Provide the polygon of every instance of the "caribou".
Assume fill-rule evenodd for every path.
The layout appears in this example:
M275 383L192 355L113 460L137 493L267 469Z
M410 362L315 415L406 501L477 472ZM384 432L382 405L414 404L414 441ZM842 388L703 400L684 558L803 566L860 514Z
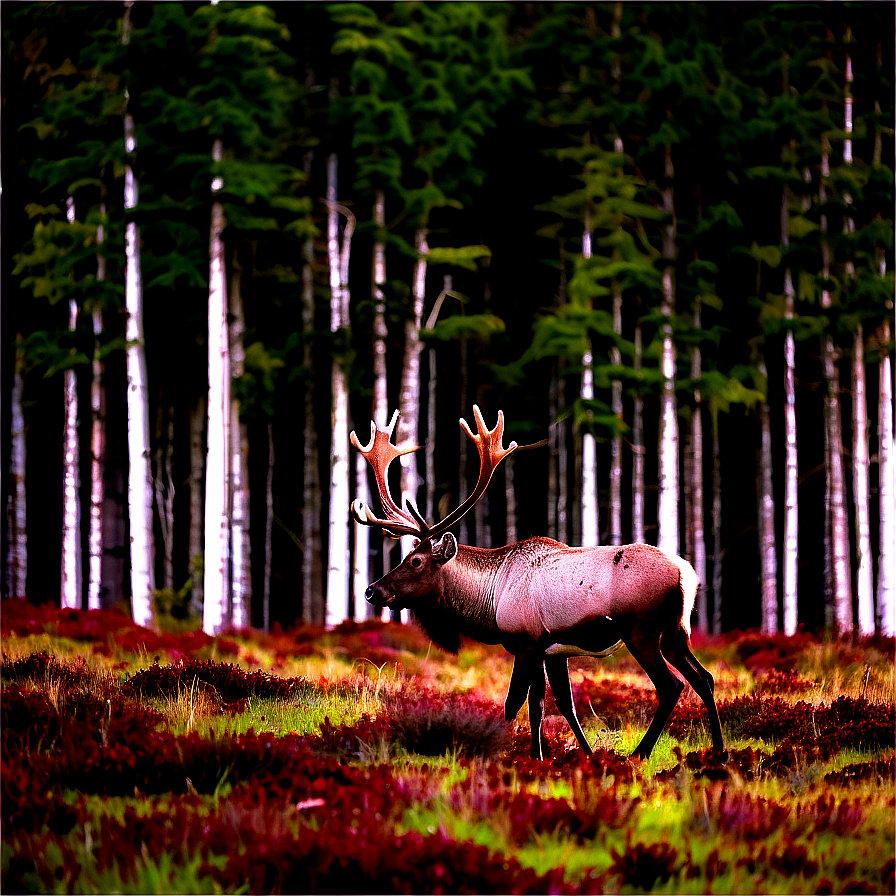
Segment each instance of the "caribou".
M586 755L593 753L575 712L568 667L569 657L606 657L625 645L652 681L660 701L653 720L632 755L649 757L685 686L669 667L670 663L695 690L708 711L713 748L725 750L713 694L714 678L696 659L690 648L690 617L699 581L690 563L642 543L613 546L572 547L546 537L532 537L503 547L486 549L459 544L449 529L480 500L500 462L522 446L513 441L503 447L504 415L500 410L495 428L489 431L478 406L473 405L477 433L461 418L460 425L479 453L480 469L476 485L468 498L436 524L428 525L410 498L401 506L392 499L387 472L391 461L418 448L412 445L395 446L392 441L398 410L384 429L372 422L370 441L365 447L352 431L351 442L373 469L384 517L379 518L359 499L352 502L351 514L358 523L379 528L390 537L414 536L414 547L397 567L367 588L365 599L376 608L409 609L427 636L440 647L456 654L464 637L488 644L500 644L515 658L504 708L507 721L513 721L528 698L532 758L541 759L550 753L542 728L547 678L559 709Z

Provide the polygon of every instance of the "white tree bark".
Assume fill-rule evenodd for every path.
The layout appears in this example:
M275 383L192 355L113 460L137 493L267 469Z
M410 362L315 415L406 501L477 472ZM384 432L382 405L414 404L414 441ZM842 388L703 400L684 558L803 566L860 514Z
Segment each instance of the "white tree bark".
M890 636L896 635L896 462L896 447L894 443L892 370L889 351L890 325L887 320L880 328L880 340L882 347L879 364L878 452L879 470L879 514L880 548L878 563L877 611L880 633ZM883 275L885 271L883 260L881 266Z
M270 603L271 582L273 567L273 553L272 549L274 505L273 500L273 478L275 457L274 448L273 425L270 420L267 425L268 451L268 458L265 495L266 499L264 564L262 606L262 630L269 633L271 624Z
M712 480L712 512L713 556L712 588L713 594L713 615L711 629L713 634L720 634L722 630L722 565L723 551L721 542L722 524L721 460L718 420L716 416L713 423L712 457L713 461Z
M24 417L22 407L24 388L24 361L21 346L21 334L17 338L14 376L10 399L11 427L10 474L11 486L7 503L7 533L8 541L5 583L5 597L26 597L27 551L25 472L26 449Z
M414 267L412 297L413 303L411 316L405 321L405 343L401 376L399 404L400 416L397 429L397 444L419 444L419 421L421 401L420 378L420 357L422 350L420 335L425 299L428 246L426 229L421 227L416 231L415 242L417 257ZM420 483L416 451L399 457L402 504L409 500L416 502ZM401 536L401 552L404 557L413 548L413 537Z
M702 402L700 390L695 388L693 413L690 430L688 456L689 478L688 489L689 499L687 507L689 526L689 558L698 577L699 588L696 604L698 631L707 632L709 625L706 580L707 567L704 517L703 462ZM699 346L694 346L691 357L691 379L697 381L702 375L702 360ZM694 317L694 328L701 328L701 300L699 295L695 298Z
M632 445L632 542L645 543L644 512L645 500L644 467L645 450L643 434L643 398L637 393L633 400ZM634 366L637 371L641 371L642 359L642 330L639 322L635 327L634 346Z
M26 577L27 573L26 488L25 470L26 448L23 408L24 378L24 359L21 345L22 337L18 335L16 341L16 354L13 381L10 399L11 427L10 474L11 481L7 504L7 531L8 545L6 562L5 595L11 598L24 598L26 594Z
M374 306L373 329L373 370L374 390L372 414L377 426L385 426L388 422L388 406L386 352L387 331L385 317L385 298L381 288L386 279L386 256L383 235L385 227L385 195L383 190L377 190L374 197L373 220L378 232L373 245L372 274L372 294ZM358 602L371 580L370 547L371 529L357 524L354 528L354 593ZM356 481L355 496L366 504L370 504L370 491L368 477L368 464L358 452L355 456L355 469ZM368 605L367 614L379 615L385 620L390 612L385 608L378 614ZM381 533L379 538L383 544L383 553L386 554L385 538Z
M224 227L223 205L219 199L214 199L211 213L208 324L208 377L207 446L204 529L205 533L203 631L211 635L219 634L231 620L229 611L230 543L230 484L228 474L230 450L231 372L225 256L222 235ZM218 162L223 157L221 140L214 140L213 159ZM217 194L224 185L217 176L212 183L212 194Z
M832 560L832 578L833 624L836 631L841 634L851 632L854 626L849 551L849 533L842 454L842 428L839 373L833 339L829 333L822 337L822 363L827 386L825 401L825 417L828 458L826 481L826 506L829 513ZM826 281L830 275L830 246L824 235L828 232L826 216L821 215L822 246L822 276ZM819 199L822 204L826 199L825 179L829 176L829 149L827 137L822 135L822 164ZM832 303L830 292L824 288L821 298L822 309L829 309Z
M760 574L762 607L762 617L761 630L767 634L776 634L778 630L777 579L777 560L775 534L775 509L773 485L773 459L770 414L768 403L764 400L760 406L760 450L758 486L759 506L758 510L761 570ZM761 362L760 371L766 376L765 363Z
M322 626L325 622L325 587L323 565L323 550L321 542L321 499L322 485L320 481L318 444L314 401L316 384L313 380L305 390L303 436L302 568L302 618L305 623ZM305 340L303 350L303 367L309 371L315 370L314 348L309 335L315 330L314 268L315 259L313 238L308 237L303 246L302 289L302 317ZM314 153L308 151L304 158L304 171L306 179L310 179ZM270 523L273 519L273 501L269 509Z
M62 557L61 570L62 574L60 602L62 607L81 609L82 575L80 541L81 518L80 503L80 451L78 431L78 410L77 373L72 367L64 371L64 433ZM69 299L69 331L76 332L79 308L75 299ZM67 202L67 218L70 224L75 222L75 210L73 201L70 196Z
M247 425L240 420L240 404L231 389L229 434L231 442L230 453L231 505L231 614L230 622L236 629L251 626L252 580L251 575L250 528L250 498L248 468L249 443ZM241 290L241 271L234 265L229 299L230 311L230 334L231 380L240 377L244 371L244 344L245 320Z
M671 325L668 321L662 328L662 348L661 369L663 380L661 399L661 416L659 430L659 458L658 547L670 556L678 556L680 543L678 513L679 492L677 408L674 383L675 375L675 351ZM661 314L670 322L674 310L675 300L672 263L674 259L676 228L672 185L665 187L662 192L664 210L670 217L664 234L663 245L663 256L668 261L662 276L663 291ZM665 174L670 183L673 176L671 149L666 146Z
M105 390L99 340L103 330L102 310L98 302L91 311L94 337L94 352L92 362L91 397L91 471L90 516L88 543L88 609L100 609L102 605L102 581L103 531L104 515L103 511L105 464ZM106 259L104 253L104 228L102 220L97 229L97 282L104 282L106 277ZM104 220L106 212L105 203L101 201L100 214Z
M331 438L329 546L326 603L326 624L329 629L349 618L350 578L349 516L350 496L349 482L348 395L346 375L339 360L334 357L331 374ZM339 239L337 197L338 159L334 152L327 159L328 254L331 301L331 333L348 326L346 283L342 276L344 250L348 235L344 236L341 248Z
M172 405L165 407L160 393L157 411L155 462L155 473L153 479L155 498L163 549L162 565L163 569L162 588L171 594L174 589L174 516L173 512L174 498L173 464L174 440L174 409Z
M200 619L203 613L204 559L203 549L204 533L204 475L206 455L206 445L205 430L207 414L206 409L206 395L200 394L190 412L190 521L188 538L189 566L191 582L190 613Z
M126 226L125 242L126 264L125 302L127 311L126 342L129 471L128 476L128 510L129 514L132 609L134 622L147 627L153 624L153 592L155 588L153 534L153 491L150 453L148 384L143 325L143 295L140 262L140 243L139 230L135 221L129 220ZM125 210L134 210L138 201L138 184L130 163L125 166ZM125 113L125 147L128 154L133 154L136 148L134 121L130 113ZM126 44L129 30L128 11L126 3L124 38Z
M785 503L784 511L783 596L784 634L791 635L796 634L798 623L798 469L795 382L795 344L793 332L789 328L785 333L784 356L784 373ZM784 273L784 313L786 321L794 318L794 290L790 268L786 267ZM789 189L785 183L782 194L781 221L781 238L785 251L789 244Z
M581 477L582 523L581 546L593 546L599 544L599 506L597 489L596 444L593 433L585 431L582 435L582 468ZM586 339L586 347L582 360L583 369L580 396L584 403L594 400L593 355L590 340ZM582 246L582 258L586 260L591 258L593 253L590 209L586 209Z
M860 634L873 634L875 630L873 579L869 510L869 462L867 404L865 373L863 328L859 323L854 334L852 366L853 392L853 483L856 527L858 628Z
M623 543L622 528L622 447L623 442L621 432L613 436L611 443L610 483L609 488L609 512L608 516L609 530L607 540L608 544L617 545ZM612 287L613 325L614 333L621 336L622 330L622 295L618 285L614 282ZM622 381L614 379L611 384L611 407L619 425L623 423ZM615 366L620 366L622 361L620 349L614 345L610 352L611 363Z

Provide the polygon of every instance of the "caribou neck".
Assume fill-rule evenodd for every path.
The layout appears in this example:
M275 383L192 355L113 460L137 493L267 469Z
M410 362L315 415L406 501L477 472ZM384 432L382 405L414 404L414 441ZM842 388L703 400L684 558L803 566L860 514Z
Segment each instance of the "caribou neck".
M414 608L416 619L430 639L447 651L456 653L459 648L461 635L483 643L492 644L501 642L503 636L496 623L495 584L502 563L516 545L493 549L483 549L459 544L457 554L441 571L439 590L420 602Z

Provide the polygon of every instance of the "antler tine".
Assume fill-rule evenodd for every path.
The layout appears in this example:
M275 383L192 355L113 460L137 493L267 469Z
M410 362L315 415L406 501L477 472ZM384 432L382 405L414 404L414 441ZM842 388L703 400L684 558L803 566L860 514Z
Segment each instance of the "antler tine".
M356 521L365 525L380 527L391 537L397 537L402 534L411 534L424 539L430 530L414 506L408 511L401 508L392 498L388 482L388 467L394 459L419 449L417 445L394 446L390 440L400 413L396 409L387 427L380 429L375 422L371 421L371 437L367 445L363 447L354 430L350 435L351 442L370 464L374 472L381 504L386 515L385 519L377 518L359 498L351 504L352 515Z
M480 471L476 486L470 496L458 507L442 520L430 528L428 536L432 537L450 528L473 507L485 491L495 470L502 460L520 447L512 440L507 448L503 447L504 418L503 411L499 409L497 422L493 430L488 429L478 405L474 405L473 409L478 433L474 435L465 419L460 418L460 424L465 433L475 443L480 459Z

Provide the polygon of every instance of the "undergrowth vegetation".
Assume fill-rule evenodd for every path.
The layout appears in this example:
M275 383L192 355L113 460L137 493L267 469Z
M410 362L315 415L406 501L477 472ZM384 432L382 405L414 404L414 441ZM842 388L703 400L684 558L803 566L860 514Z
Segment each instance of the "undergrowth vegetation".
M575 701L596 753L584 757L549 698L545 728L552 758L539 762L529 758L528 719L505 723L502 704L511 662L500 650L468 644L457 658L435 651L415 628L370 622L323 631L234 632L225 637L149 633L113 611L84 613L9 602L3 605L0 808L3 822L2 885L3 892L501 893L894 893L894 643L878 640L852 644L746 634L696 643L695 650L716 677L718 707L728 747L724 754L709 749L704 708L688 689L649 761L628 758L657 705L650 683L627 654L571 664Z

